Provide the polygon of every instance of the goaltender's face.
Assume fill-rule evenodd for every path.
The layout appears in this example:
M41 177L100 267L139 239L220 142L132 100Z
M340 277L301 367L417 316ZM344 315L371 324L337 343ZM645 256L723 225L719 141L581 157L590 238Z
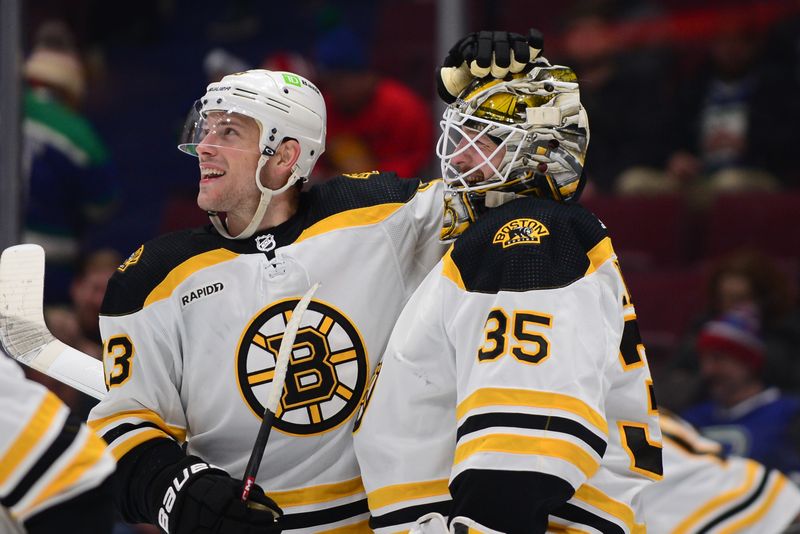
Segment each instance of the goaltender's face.
M455 148L451 163L465 179L469 184L480 183L496 175L494 169L499 169L506 151L505 147L495 153L498 146L488 135L482 135L473 129L463 129L464 136Z
M255 120L249 117L234 113L210 112L206 118L202 141L195 147L199 159L200 175L199 190L197 201L199 207L207 211L226 212L228 216L237 215L249 217L255 211L260 199L260 192L255 183L255 173L260 156L259 145L260 130Z

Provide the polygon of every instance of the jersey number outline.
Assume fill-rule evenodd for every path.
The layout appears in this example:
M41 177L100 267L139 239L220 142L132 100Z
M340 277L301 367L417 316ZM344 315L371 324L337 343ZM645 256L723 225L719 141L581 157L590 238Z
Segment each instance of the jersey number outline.
M130 338L126 335L111 336L105 343L103 364L106 369L106 359L110 357L111 365L110 372L104 373L107 389L120 386L130 378L132 369L132 358L135 352L133 344Z
M508 345L509 324L513 325L511 334L518 343L511 345L510 352L520 362L528 364L539 364L550 355L550 341L543 333L529 330L532 325L547 328L552 328L552 316L544 313L529 311L513 311L511 321L507 312L501 308L493 308L489 313L484 324L484 343L478 350L478 358L479 362L493 361L505 354L509 353ZM530 350L530 344L535 345L535 350Z

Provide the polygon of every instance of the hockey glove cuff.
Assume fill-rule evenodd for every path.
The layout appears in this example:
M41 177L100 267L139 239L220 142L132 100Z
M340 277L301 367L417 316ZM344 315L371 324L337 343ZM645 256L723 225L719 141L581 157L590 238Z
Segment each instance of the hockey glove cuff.
M247 504L240 500L242 481L230 477L225 471L209 464L197 457L189 456L176 465L164 470L153 484L152 519L163 531L172 534L187 534L191 533L206 534L216 533L245 534L278 533L282 530L275 521L283 514L278 505L266 495L258 485L252 486Z

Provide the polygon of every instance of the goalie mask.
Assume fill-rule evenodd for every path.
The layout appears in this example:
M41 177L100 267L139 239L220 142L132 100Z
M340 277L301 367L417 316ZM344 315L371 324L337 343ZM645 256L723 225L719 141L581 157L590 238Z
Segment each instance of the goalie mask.
M455 239L487 208L496 207L518 196L532 195L563 201L576 200L583 186L583 166L589 139L588 118L580 102L577 78L571 68L549 64L546 59L540 58L530 71L502 79L484 78L474 80L444 112L441 124L442 134L437 144L437 154L440 159L442 176L446 185L444 218L441 238L444 242Z
M224 132L225 127L244 116L254 119L259 128L258 150L260 155L253 179L261 193L260 202L248 226L239 235L231 236L215 211L209 213L210 220L223 236L234 239L246 239L252 235L261 221L272 196L282 193L291 187L300 179L307 179L318 159L325 149L326 109L322 95L313 84L301 76L287 72L276 72L257 69L225 76L218 82L209 84L205 95L196 102L186 122L179 149L191 155L197 156L196 148L201 143L229 150L242 150L231 146L226 146ZM260 174L269 157L273 155L282 141L288 138L296 140L300 146L300 156L286 184L277 190L269 189L261 183Z

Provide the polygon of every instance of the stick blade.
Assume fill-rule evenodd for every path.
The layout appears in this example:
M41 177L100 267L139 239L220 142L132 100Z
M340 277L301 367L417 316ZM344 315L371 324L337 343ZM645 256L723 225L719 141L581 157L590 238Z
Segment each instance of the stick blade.
M44 250L38 245L26 244L13 246L4 250L0 256L0 344L6 353L18 360L27 363L38 355L42 347L54 339L45 325L42 306L44 283Z

